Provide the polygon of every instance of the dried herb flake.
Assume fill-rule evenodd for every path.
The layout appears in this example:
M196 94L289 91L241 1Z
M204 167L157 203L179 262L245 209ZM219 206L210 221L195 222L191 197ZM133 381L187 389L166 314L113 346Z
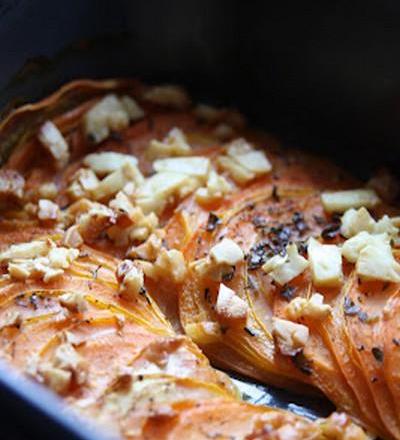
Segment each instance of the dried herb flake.
M384 356L383 350L378 347L373 347L371 351L373 355L378 362L383 362Z

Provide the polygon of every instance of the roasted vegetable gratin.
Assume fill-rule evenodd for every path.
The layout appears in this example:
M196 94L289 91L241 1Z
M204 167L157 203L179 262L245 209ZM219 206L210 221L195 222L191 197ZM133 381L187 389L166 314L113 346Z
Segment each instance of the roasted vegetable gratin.
M398 366L400 359L400 269L397 246L400 221L396 210L388 204L398 188L389 174L381 173L365 185L325 160L298 151L285 149L267 135L247 129L242 115L232 110L193 104L184 90L174 86L146 86L131 80L75 81L41 102L16 109L0 125L0 148L4 158L0 176L0 258L1 264L0 355L8 364L58 393L77 416L77 424L82 416L127 439L365 439L368 435L400 439L400 381ZM311 421L281 410L246 404L226 375L209 364L302 393L323 393L338 407L329 419Z

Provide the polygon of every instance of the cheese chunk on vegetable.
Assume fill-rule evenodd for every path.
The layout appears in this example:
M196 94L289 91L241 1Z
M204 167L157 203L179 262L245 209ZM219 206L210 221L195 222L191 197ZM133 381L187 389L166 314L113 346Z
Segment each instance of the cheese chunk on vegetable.
M7 249L0 253L0 262L9 261L13 259L21 259L23 258L28 259L47 255L52 247L52 243L48 240L37 240L29 242L12 245Z
M392 220L385 214L377 223L363 206L359 210L351 209L347 210L342 217L341 234L347 238L352 237L363 231L373 234L387 233L390 237L395 238L397 237L399 230L394 224Z
M219 289L215 309L217 314L222 317L228 320L239 320L246 319L248 312L248 307L247 303L243 300L231 289L221 283Z
M255 150L254 147L243 138L239 138L230 143L230 144L227 148L227 155L218 157L218 163L221 168L229 173L233 179L239 183L245 183L271 171L272 167L264 152L259 150Z
M166 157L181 156L185 156L191 153L192 149L188 143L185 135L181 129L174 127L169 132L166 136L162 141L154 140L151 141L149 147L146 152L147 157L150 159Z
M180 173L195 177L203 178L206 179L208 175L210 167L210 162L208 158L202 157L195 157L191 156L193 157L157 159L153 164L154 170L160 172L165 172Z
M274 281L281 285L285 284L292 280L302 273L309 265L308 261L298 253L297 245L293 244L289 244L286 248L286 255L284 256L276 255L268 260L262 267L265 272L270 274Z
M331 313L332 309L330 305L324 303L324 298L320 293L315 293L308 299L300 297L292 299L286 308L286 312L289 318L295 320L304 317L317 320L321 320L328 316Z
M341 250L337 245L324 245L312 238L310 238L308 246L308 257L311 269L313 281L316 286L321 286L332 287L340 285L343 279Z
M58 169L63 168L68 162L70 157L68 144L60 131L54 123L50 121L47 121L41 126L38 137L43 146L47 149L54 159Z
M171 197L177 195L182 189L191 184L191 177L183 173L159 172L148 178L144 182L138 189L137 193L135 195L135 200L138 206L140 206L145 214L149 213L153 211L158 215L164 209Z
M210 256L211 262L217 265L227 265L232 266L244 260L244 254L242 250L232 239L224 238L223 240L211 248L210 252Z
M390 245L390 240L387 234L382 234L372 235L366 231L362 231L353 237L345 241L343 245L341 250L342 254L348 261L352 263L356 263L362 249L368 245L376 246L380 246L382 244Z
M348 190L333 192L325 192L321 194L321 199L324 209L328 212L344 212L349 209L354 208L366 207L367 208L372 208L380 203L380 199L374 190L370 189L357 189L353 190Z
M128 126L130 118L126 109L117 96L112 94L106 96L91 108L85 115L83 119L86 134L92 138L95 143L99 143L108 137L111 131L118 131Z
M103 152L99 153L93 153L86 156L83 160L83 164L92 170L96 175L100 176L104 176L113 172L121 168L127 163L131 164L133 166L137 166L138 162L137 158L135 156L131 155L113 152Z
M220 199L232 191L232 185L222 176L217 173L213 170L211 170L208 176L206 187L199 188L196 192L195 196L198 203L203 204L211 203Z
M369 244L362 248L356 263L356 272L362 279L369 280L380 280L388 282L400 282L400 264L394 259L390 245L382 241Z
M376 223L368 211L365 207L362 207L357 210L353 208L350 209L345 212L341 219L341 227L340 231L343 236L347 238L351 237L357 234L362 231L373 232Z
M303 325L291 322L291 321L279 318L272 318L272 332L276 340L280 352L284 355L293 356L300 352L304 348L308 341L309 337L309 328Z

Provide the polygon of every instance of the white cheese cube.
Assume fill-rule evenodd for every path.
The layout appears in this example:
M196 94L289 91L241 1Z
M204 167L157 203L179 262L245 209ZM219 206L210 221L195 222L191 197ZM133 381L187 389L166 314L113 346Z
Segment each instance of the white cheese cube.
M182 173L194 177L205 178L208 176L210 165L210 161L208 158L191 156L192 157L157 159L153 164L154 171L163 172Z
M268 160L264 152L256 150L258 151L253 151L243 154L235 156L234 159L242 166L248 170L252 172L257 176L265 174L271 171L272 167L271 163Z
M217 314L223 318L230 320L242 320L247 318L249 308L247 303L242 299L231 289L221 283L219 288L215 310Z
M0 254L0 261L9 261L15 259L28 259L47 255L53 245L51 241L45 240L35 240L31 242L12 245L7 249Z
M256 177L255 173L242 166L242 165L232 158L227 156L221 156L217 158L217 163L220 168L228 173L231 177L236 182L240 184L244 184L252 180Z
M226 152L227 150L227 155L233 158L239 155L245 154L254 151L254 149L253 145L249 143L246 139L242 138L240 138L233 140L228 146Z
M298 253L297 245L293 244L289 244L286 249L287 254L283 257L279 255L274 256L265 263L262 268L265 272L270 274L274 281L281 285L285 284L292 280L302 273L309 265L308 261Z
M70 154L68 145L64 137L55 124L50 121L47 121L42 125L40 129L38 138L43 145L50 153L55 160L56 164L59 169L64 167L68 162Z
M86 134L93 138L94 142L97 143L101 142L109 136L111 130L117 131L127 127L129 124L129 115L119 99L115 95L111 94L106 96L91 108L85 115L83 119Z
M157 157L166 157L181 156L185 156L191 153L192 149L188 143L185 135L181 129L174 127L169 132L163 140L164 141L152 140L150 143L149 147L146 152L146 154L149 159L153 159Z
M340 248L335 245L324 245L312 238L310 238L308 246L308 257L311 269L313 281L316 286L321 286L332 287L340 285L343 280L342 264L342 260Z
M372 235L365 231L362 231L353 237L345 241L342 247L342 254L348 261L352 263L356 263L362 249L368 245L379 246L381 243L389 245L390 241L389 237L386 233L382 234Z
M344 237L349 238L357 234L362 231L373 232L376 223L365 207L362 207L357 210L351 208L345 212L341 219L341 228L340 232Z
M324 304L324 298L320 293L315 293L308 299L299 297L292 299L286 308L286 313L290 319L295 320L304 317L319 320L323 319L331 313L332 309L328 304Z
M58 220L61 214L61 212L59 206L55 203L50 200L42 199L40 199L38 203L38 210L37 214L39 219L45 221L54 221Z
M362 278L366 280L380 280L388 282L400 282L400 264L394 259L390 245L381 241L373 244L368 244L361 250L356 263L356 273Z
M100 153L93 153L86 156L83 160L83 164L89 168L99 176L103 176L111 173L119 169L127 163L129 163L134 166L137 166L138 162L137 158L135 156L131 155L114 152L102 152Z
M272 318L272 332L276 340L280 352L284 355L293 356L300 352L304 348L308 341L309 337L309 331L308 327L284 319L276 318Z
M210 253L210 257L211 261L217 265L228 265L232 266L244 260L244 254L242 250L232 239L224 238L223 240L211 248Z
M390 237L395 239L398 235L399 231L399 229L394 223L392 219L386 215L385 215L377 222L376 223L374 229L374 233L377 234L385 233Z
M344 212L349 209L354 208L356 209L361 207L372 208L381 202L375 191L371 189L356 189L354 190L348 190L333 192L325 192L321 194L321 199L324 209L328 212Z

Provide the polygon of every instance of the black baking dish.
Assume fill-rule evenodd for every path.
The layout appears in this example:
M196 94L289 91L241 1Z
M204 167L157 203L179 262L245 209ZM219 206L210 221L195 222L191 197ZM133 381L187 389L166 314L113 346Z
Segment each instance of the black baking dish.
M58 2L46 0L5 0L0 2L0 107L6 112L16 105L46 96L67 81L78 78L136 77L146 81L184 84L195 98L218 104L237 106L255 124L277 135L286 142L329 155L363 178L381 163L395 170L400 160L398 145L400 140L398 98L400 90L400 26L400 4L388 1L374 2L319 3L312 6L303 2L246 2L222 0L185 1L73 0ZM99 439L99 434L63 414L59 401L40 387L19 379L3 365L0 370L0 408L2 415L2 439ZM244 397L258 403L281 406L313 417L329 413L333 407L322 398L306 398L247 382L243 387Z

